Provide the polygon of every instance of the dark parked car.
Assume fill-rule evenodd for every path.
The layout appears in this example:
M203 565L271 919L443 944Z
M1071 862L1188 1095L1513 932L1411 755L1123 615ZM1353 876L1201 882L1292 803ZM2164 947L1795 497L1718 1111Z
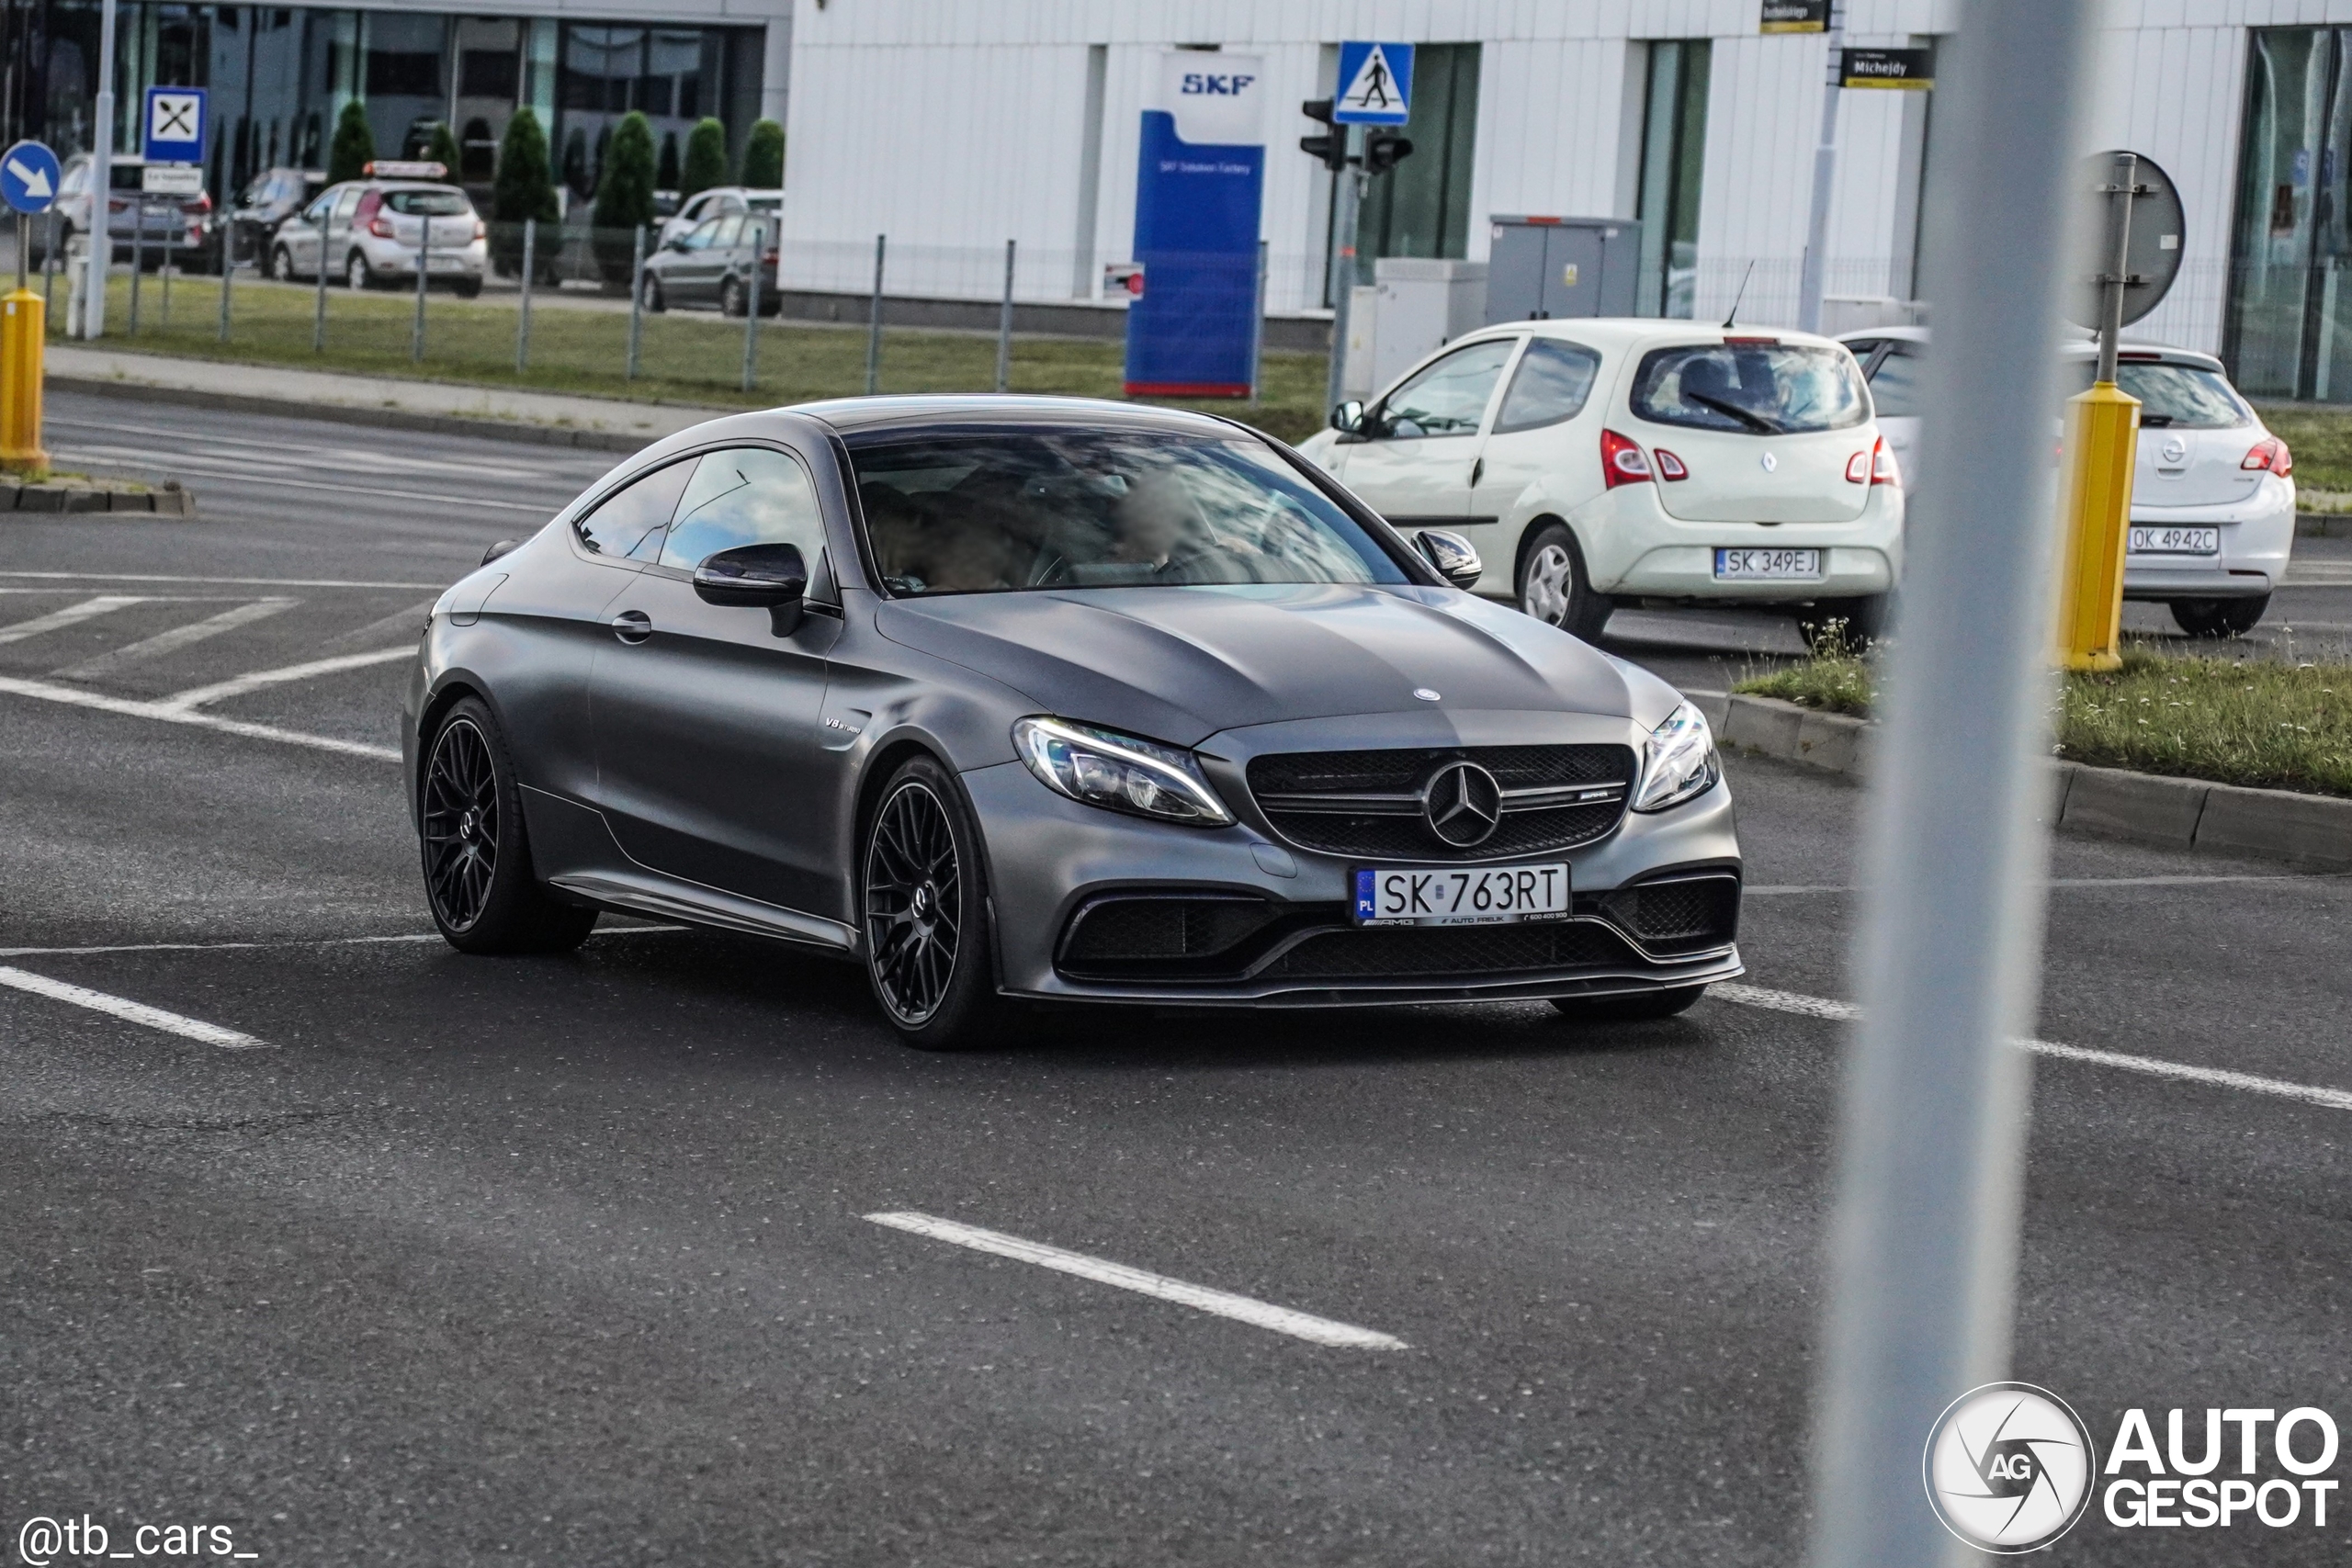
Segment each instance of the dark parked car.
M1458 535L1402 536L1286 446L1219 418L1069 399L854 399L723 418L669 437L616 468L521 547L497 553L435 604L406 695L401 736L430 911L448 942L475 953L569 949L607 908L759 934L860 964L900 1036L927 1048L985 1038L1012 999L1293 1005L1548 998L1571 1014L1664 1016L1743 970L1734 941L1742 874L1730 803L1706 720L1663 681L1537 621L1461 591L1481 567Z
M776 315L780 303L776 287L779 254L771 223L753 216L733 214L709 219L668 242L646 260L642 288L644 309L658 312L672 307L716 307L729 316L741 317L749 308L752 276L758 268L760 313Z
M279 224L300 209L325 189L327 182L323 172L282 167L266 170L249 182L230 210L227 221L232 264L267 265L270 244Z

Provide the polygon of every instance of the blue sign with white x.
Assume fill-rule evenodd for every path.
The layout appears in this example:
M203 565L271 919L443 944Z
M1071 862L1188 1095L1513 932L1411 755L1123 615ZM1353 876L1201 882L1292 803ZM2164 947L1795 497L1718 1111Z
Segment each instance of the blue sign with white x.
M150 86L145 93L141 156L149 163L200 164L204 159L209 98L205 88L175 86Z
M1350 40L1340 44L1339 72L1340 89L1334 100L1333 123L1391 126L1408 123L1415 48L1412 44Z
M60 162L53 152L40 141L27 140L16 143L0 155L0 197L13 211L36 216L49 210L54 202L62 179Z

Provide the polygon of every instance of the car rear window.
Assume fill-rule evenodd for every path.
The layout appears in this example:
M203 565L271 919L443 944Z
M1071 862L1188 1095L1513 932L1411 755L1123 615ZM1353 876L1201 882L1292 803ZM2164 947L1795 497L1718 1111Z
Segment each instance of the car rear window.
M2118 388L2142 402L2141 423L2143 428L2217 429L2240 427L2252 423L2255 416L2221 372L2200 367L2180 364L2124 361L2118 366ZM2087 390L2096 373L2096 362L2086 358L2075 363L2071 379L2072 391Z
M451 189L400 189L385 193L384 206L394 213L410 216L449 217L468 215L473 210L469 197L461 191Z
M1731 433L1777 434L1836 430L1866 423L1871 404L1852 356L1842 349L1755 340L1680 345L1653 350L1642 359L1631 398L1633 413L1653 423Z

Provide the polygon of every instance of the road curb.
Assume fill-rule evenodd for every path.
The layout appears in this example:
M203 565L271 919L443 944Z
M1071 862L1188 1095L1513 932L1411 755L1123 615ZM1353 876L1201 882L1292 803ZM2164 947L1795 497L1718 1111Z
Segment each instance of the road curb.
M2352 514L2299 513L2297 516L2296 534L2301 536L2332 537L2352 537Z
M192 519L196 514L195 493L174 481L156 487L105 478L91 479L53 479L29 483L12 475L0 475L0 513L38 517L103 514Z
M309 402L154 385L110 378L82 378L51 372L47 384L62 390L220 411L297 418L379 428L390 428L627 454L639 451L659 437L491 419L425 413L406 410ZM718 417L729 411L712 409L709 416Z
M2052 806L2056 826L2073 832L2230 857L2279 860L2322 869L2352 869L2352 799L2260 789L2059 761ZM1819 712L1775 699L1735 694L1723 701L1719 732L1725 746L1857 778L1867 777L1876 758L1877 728L1871 721Z

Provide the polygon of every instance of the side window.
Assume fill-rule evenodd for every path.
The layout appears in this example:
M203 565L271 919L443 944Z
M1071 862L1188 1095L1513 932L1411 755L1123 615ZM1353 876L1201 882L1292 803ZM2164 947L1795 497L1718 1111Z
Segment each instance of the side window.
M661 551L661 564L690 570L714 553L751 544L789 543L797 547L813 572L825 542L820 509L809 475L796 459L777 450L747 446L705 454L684 494Z
M323 222L326 215L333 203L333 197L322 195L304 211L301 220L314 226Z
M729 216L719 222L715 239L711 242L713 249L727 250L735 248L741 242L743 220L740 216Z
M1923 358L1898 344L1881 361L1868 380L1878 417L1917 417L1920 412L1918 394L1920 376L1924 367Z
M1515 370L1494 426L1495 434L1528 430L1572 419L1583 410L1597 378L1600 364L1600 355L1582 345L1541 338L1531 339Z
M361 187L354 186L343 190L335 202L334 216L337 220L348 219L358 205L364 193Z
M1402 439L1476 434L1494 389L1515 344L1511 339L1476 343L1440 358L1414 375L1384 400L1381 412L1384 438Z
M612 495L574 525L582 543L593 553L616 559L651 560L660 549L662 537L697 465L693 459L670 465L640 478Z
M719 230L721 220L710 219L700 223L685 236L684 243L686 249L698 251L708 248L714 243Z

